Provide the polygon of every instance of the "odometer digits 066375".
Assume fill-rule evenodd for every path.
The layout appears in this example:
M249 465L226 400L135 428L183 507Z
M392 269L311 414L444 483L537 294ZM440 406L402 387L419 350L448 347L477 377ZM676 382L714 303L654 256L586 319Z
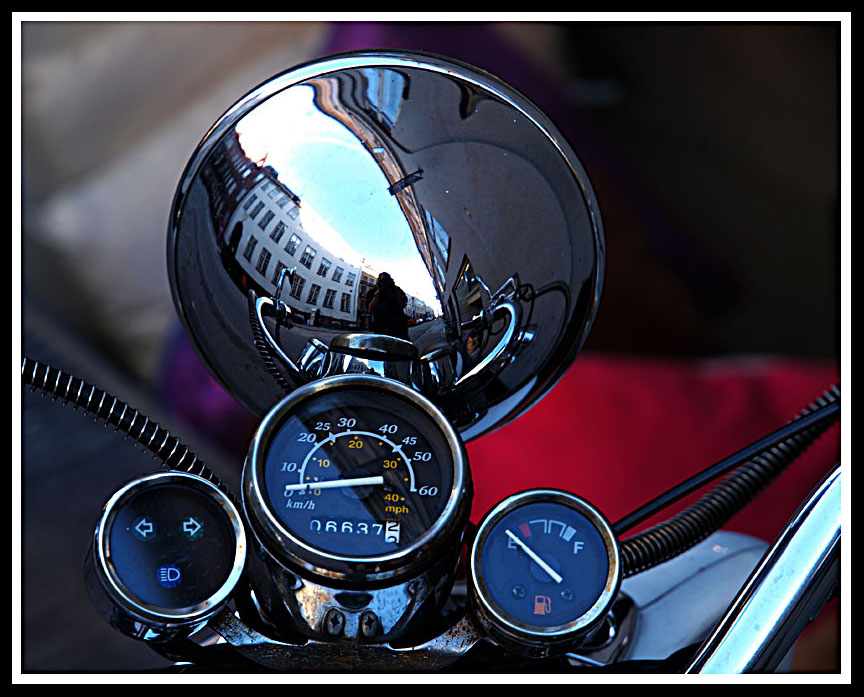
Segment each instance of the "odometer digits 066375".
M435 545L437 539L463 526L469 498L470 482L460 440L441 414L419 394L391 381L368 376L340 376L293 393L266 417L254 441L244 479L247 506L265 545L307 568L329 575L357 578L356 569L368 576L392 573L417 561L416 551Z

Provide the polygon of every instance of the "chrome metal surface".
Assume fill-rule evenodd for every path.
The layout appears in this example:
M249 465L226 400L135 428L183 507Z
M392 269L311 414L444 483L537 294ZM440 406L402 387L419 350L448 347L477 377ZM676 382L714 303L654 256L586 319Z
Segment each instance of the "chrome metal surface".
M624 657L628 660L663 660L681 649L704 641L728 608L736 593L759 563L768 547L764 541L737 533L722 531L713 534L681 555L622 581L621 591L634 601L639 618L637 630L631 638Z
M688 673L736 673L773 671L785 657L801 630L818 612L832 591L837 580L841 526L841 478L839 466L818 486L789 523L753 573L711 635L705 642L688 668Z
M213 374L248 408L262 416L286 394L254 348L245 296L250 288L263 298L278 296L290 308L291 327L272 337L283 356L286 380L295 388L316 373L292 370L291 364L309 365L308 345L314 340L334 349L342 335L369 332L371 317L365 298L385 271L407 295L407 340L414 345L421 366L403 377L437 404L466 439L485 433L520 415L551 388L581 349L596 313L603 278L605 242L594 192L575 153L545 116L523 96L487 73L443 58L404 52L342 54L307 64L271 79L243 98L215 124L194 153L178 187L169 226L168 267L174 300L188 333ZM352 362L333 361L329 370L357 369Z
M354 590L338 587L333 582L313 580L308 574L295 573L266 551L261 562L257 559L249 566L249 579L259 603L259 612L268 621L285 630L290 628L302 635L317 640L351 645L390 642L429 626L436 626L440 621L439 613L453 584L461 546L455 543L436 563L412 574L408 579L396 580L379 587L370 587Z
M398 648L386 643L359 645L349 645L319 642L314 640L296 644L271 639L248 627L227 609L212 619L210 626L216 631L243 656L269 668L280 671L299 671L308 670L332 672L355 671L428 671L442 669L458 660L481 640L482 636L471 618L463 617L444 633L428 641L416 645Z
M289 357L285 355L277 341L273 337L264 318L264 314L265 308L272 308L272 313L275 315L280 307L278 297L280 289L277 289L277 299L262 297L257 298L254 305L255 315L254 320L258 322L267 345L282 362L283 366L294 380L301 380L300 370ZM280 282L285 275L280 274Z
M390 336L374 334L343 334L333 337L330 348L341 353L354 353L363 357L396 360L417 360L417 349L411 342Z
M372 375L338 375L316 381L296 390L276 406L261 423L253 439L243 472L243 506L253 530L266 549L275 559L325 578L357 583L380 582L404 577L419 568L430 565L436 557L451 555L459 546L470 509L472 486L464 446L455 431L440 411L420 394L398 382ZM379 390L396 396L425 413L446 441L451 461L446 465L452 468L452 486L447 494L446 503L432 526L410 544L392 553L374 556L344 557L313 547L290 532L274 514L265 494L262 479L264 463L270 439L292 409L302 402L327 393L351 388Z
M622 592L618 594L603 622L591 635L589 639L579 647L578 651L564 654L571 665L583 665L601 667L617 662L628 652L640 623L639 614L632 599Z

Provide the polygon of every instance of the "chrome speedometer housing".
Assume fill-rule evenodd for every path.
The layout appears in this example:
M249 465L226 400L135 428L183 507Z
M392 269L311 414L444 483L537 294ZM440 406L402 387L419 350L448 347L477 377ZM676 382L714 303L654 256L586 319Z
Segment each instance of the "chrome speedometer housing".
M372 585L404 578L435 562L440 555L458 544L470 510L472 487L463 442L440 411L417 392L393 380L365 375L343 375L321 380L297 390L276 405L263 420L252 441L243 474L243 503L252 527L264 547L277 561L338 583Z

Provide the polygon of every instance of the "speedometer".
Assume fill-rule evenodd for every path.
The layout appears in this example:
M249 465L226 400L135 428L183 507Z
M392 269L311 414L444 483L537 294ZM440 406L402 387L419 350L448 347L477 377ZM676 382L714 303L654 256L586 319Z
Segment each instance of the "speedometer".
M371 376L348 375L322 380L292 393L267 415L254 438L244 474L245 507L263 545L279 560L333 579L364 582L396 577L436 560L441 549L452 546L463 530L470 504L470 479L462 442L437 408L416 392L392 380Z

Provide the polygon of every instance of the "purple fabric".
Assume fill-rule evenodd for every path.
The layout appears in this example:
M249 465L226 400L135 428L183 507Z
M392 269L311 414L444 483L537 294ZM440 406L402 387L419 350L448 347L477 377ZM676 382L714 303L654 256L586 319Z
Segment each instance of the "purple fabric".
M238 471L258 420L234 399L210 374L178 323L167 344L158 379L159 394L174 417L184 426L202 434L231 457L238 461Z

